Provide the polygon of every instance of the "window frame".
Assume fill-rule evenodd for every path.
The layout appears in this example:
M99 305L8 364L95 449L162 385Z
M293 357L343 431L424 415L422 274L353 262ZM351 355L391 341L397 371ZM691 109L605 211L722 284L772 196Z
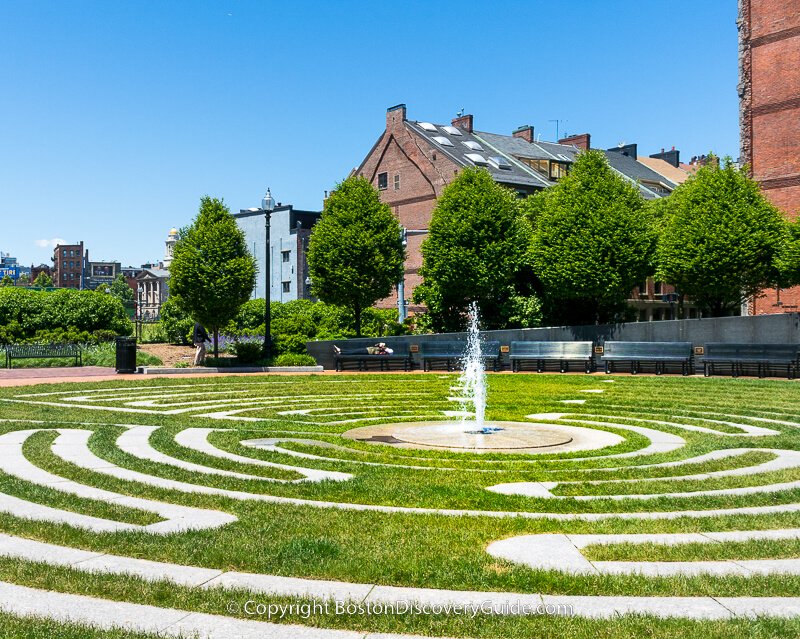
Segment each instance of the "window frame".
M387 190L388 186L388 172L382 172L377 175L377 186L378 190Z

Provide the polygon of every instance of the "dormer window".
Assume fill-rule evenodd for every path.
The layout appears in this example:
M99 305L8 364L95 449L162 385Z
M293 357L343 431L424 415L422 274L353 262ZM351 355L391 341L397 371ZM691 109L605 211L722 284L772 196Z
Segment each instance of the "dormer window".
M384 172L378 174L378 190L386 190L388 186L388 173Z

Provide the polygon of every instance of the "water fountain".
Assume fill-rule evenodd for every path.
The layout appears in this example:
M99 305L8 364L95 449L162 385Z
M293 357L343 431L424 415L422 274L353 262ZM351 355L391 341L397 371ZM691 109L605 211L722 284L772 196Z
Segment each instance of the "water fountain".
M477 303L473 301L469 308L469 315L467 345L462 362L463 371L459 379L459 386L453 389L458 391L462 394L457 398L462 407L462 430L468 434L487 435L501 431L501 427L494 425L486 425L485 420L487 385L480 337L479 320L479 311ZM468 419L468 415L472 415L473 419Z

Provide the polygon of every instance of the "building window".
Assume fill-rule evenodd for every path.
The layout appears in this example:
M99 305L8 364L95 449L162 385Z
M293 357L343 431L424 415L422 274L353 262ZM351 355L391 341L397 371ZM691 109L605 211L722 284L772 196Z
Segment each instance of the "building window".
M395 173L394 178L394 189L396 190L400 190L400 175Z
M288 263L290 260L290 250L286 250L281 252L282 260L283 263Z
M644 282L639 285L639 293L641 297L646 297L648 293L648 282L646 279Z
M74 250L70 250L69 252L69 256L72 257L74 257Z
M67 279L67 275L68 274L64 273L62 275L62 280L66 281Z
M388 185L388 173L383 173L378 174L378 189L383 190L387 189Z
M289 293L290 291L290 282L288 281L283 281L282 284L282 292L285 293Z
M663 293L663 283L655 280L654 285L654 294L657 296L661 296Z
M71 272L70 274L69 272L69 278L70 280L74 280L74 276L75 274Z
M567 175L567 164L559 162L550 162L550 178L553 180L558 180Z
M65 257L67 256L67 251L65 248L62 252L62 256Z

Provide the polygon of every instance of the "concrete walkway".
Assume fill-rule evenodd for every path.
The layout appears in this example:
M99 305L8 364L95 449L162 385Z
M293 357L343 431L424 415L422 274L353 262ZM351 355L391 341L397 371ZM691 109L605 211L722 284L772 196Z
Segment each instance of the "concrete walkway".
M695 561L589 561L580 551L590 545L640 544L649 543L662 545L703 544L757 540L791 540L800 539L800 529L779 529L773 530L661 534L547 534L518 536L491 543L486 551L493 556L524 565L537 570L552 570L570 574L606 574L627 575L638 574L656 577L690 576L700 574L708 574L718 576L734 575L746 577L757 575L800 574L800 558L783 559Z
M773 598L649 597L596 596L566 596L484 591L463 591L387 586L232 572L166 563L78 550L0 534L0 556L67 567L87 573L100 574L132 575L147 581L168 581L190 587L247 590L255 594L377 604L397 604L413 602L425 605L447 605L474 606L500 614L516 614L514 603L534 607L542 605L573 605L573 616L609 618L633 612L658 616L698 619L727 619L735 617L759 615L781 617L800 616L800 598L788 597ZM72 596L0 583L0 607L19 604L19 593L37 592L44 610L58 610L64 599ZM154 618L171 611L155 608L147 611ZM99 599L81 598L94 602L101 608L110 603ZM222 618L211 616L209 628L214 629ZM17 595L5 600L6 591L16 589ZM110 610L113 619L120 621L123 617ZM132 604L113 604L125 607Z

